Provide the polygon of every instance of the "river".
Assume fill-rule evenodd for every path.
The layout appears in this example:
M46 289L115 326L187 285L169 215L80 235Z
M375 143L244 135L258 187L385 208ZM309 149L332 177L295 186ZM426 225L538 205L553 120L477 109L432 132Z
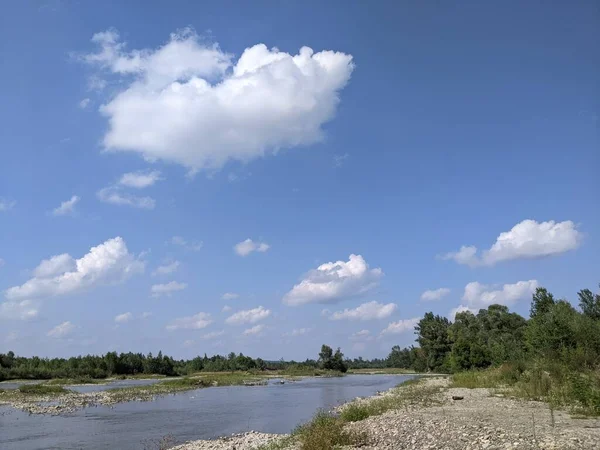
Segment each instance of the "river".
M220 436L252 430L271 433L288 433L298 424L308 421L319 408L328 409L359 396L372 396L378 391L386 390L413 377L394 375L350 375L337 378L309 378L283 384L273 382L266 386L247 387L239 386L207 388L179 393L160 397L150 402L129 402L107 407L90 407L66 416L32 415L7 407L0 407L0 448L13 450L82 449L90 450L111 449L137 449L154 448L148 443L170 433L180 442L191 440L216 438ZM100 387L90 385L87 390Z

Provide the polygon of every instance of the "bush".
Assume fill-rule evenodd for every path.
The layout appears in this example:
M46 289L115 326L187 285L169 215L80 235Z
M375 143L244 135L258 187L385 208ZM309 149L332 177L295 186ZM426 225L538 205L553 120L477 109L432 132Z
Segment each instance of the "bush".
M340 415L341 419L347 422L355 422L363 420L367 418L372 415L372 412L368 406L357 402L351 403L344 407Z
M29 395L55 395L66 394L70 392L69 390L65 389L61 386L56 385L34 384L30 384L28 385L23 385L18 388L19 392Z
M339 446L352 445L360 445L366 442L366 434L346 431L344 428L344 420L323 411L319 411L312 420L312 421L297 428L294 432L300 442L302 450L331 450Z

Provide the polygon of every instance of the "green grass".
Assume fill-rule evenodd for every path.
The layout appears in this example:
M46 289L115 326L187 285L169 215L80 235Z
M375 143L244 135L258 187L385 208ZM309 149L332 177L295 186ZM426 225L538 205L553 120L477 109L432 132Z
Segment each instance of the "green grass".
M342 418L336 417L320 410L309 423L299 426L292 434L300 444L302 450L328 450L348 445L359 446L366 443L366 433L351 432L346 430L344 426L345 422Z
M60 395L72 392L66 389L61 386L54 385L36 384L31 384L29 385L23 385L18 388L18 390L21 394L30 395Z
M364 369L349 369L348 373L351 374L406 374L413 373L415 372L406 369L394 368L376 368L370 369L366 368Z

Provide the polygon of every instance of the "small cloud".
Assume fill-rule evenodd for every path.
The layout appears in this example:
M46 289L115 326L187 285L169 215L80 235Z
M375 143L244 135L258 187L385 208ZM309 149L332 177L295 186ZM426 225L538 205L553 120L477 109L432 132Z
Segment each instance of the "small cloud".
M356 308L352 309L345 309L342 311L335 311L330 317L331 320L366 320L383 319L388 317L397 309L397 305L393 303L383 304L374 301L362 304Z
M116 186L111 186L101 189L97 193L97 198L102 202L119 206L128 206L140 209L153 210L156 203L154 199L146 196L144 197L132 195L122 191Z
M122 175L118 182L119 185L136 189L142 189L151 186L157 182L163 179L160 172L155 170L156 171L142 171L132 172L126 173Z
M187 286L187 284L174 281L164 284L156 284L151 286L151 292L153 297L159 297L163 295L170 296L174 292L184 290Z
M364 329L362 330L357 332L351 335L349 339L352 341L368 341L373 340L373 336L371 334L369 330Z
M341 167L348 158L349 156L348 152L343 154L339 155L334 155L334 167Z
M55 208L51 213L55 216L70 215L74 214L75 210L75 206L80 200L80 196L73 195L70 199L62 202L59 207Z
M408 331L414 331L414 327L420 322L420 318L411 318L413 319L398 320L400 321L390 323L381 333L382 335L389 334L399 334L404 333Z
M440 289L431 290L427 290L423 292L420 298L423 301L435 301L439 300L448 295L451 291L449 288L438 288Z
M238 325L248 323L254 323L265 319L270 316L271 312L269 309L266 309L261 306L253 309L239 311L226 319L225 322L231 325Z
M222 331L216 331L207 333L201 336L201 339L206 340L211 340L221 336L225 334L224 330L220 330Z
M380 268L370 269L364 258L360 255L351 254L348 261L338 261L325 263L310 272L283 297L283 303L292 306L303 305L313 303L334 303L346 299L362 295L378 285L380 280L383 276L383 272Z
M81 100L78 105L80 109L86 109L89 105L91 100L89 98L85 98Z
M221 299L226 301L230 300L234 300L238 298L239 298L239 294L235 293L224 293L221 298Z
M212 319L210 314L202 312L199 312L198 314L191 316L184 317L175 319L165 328L170 331L184 329L201 329L206 327L212 323Z
M142 319L146 319L154 315L153 314L152 312L143 312L141 316Z
M0 212L5 212L10 210L16 205L16 201L11 201L1 198L0 199Z
M201 250L203 246L203 241L197 241L189 242L181 236L174 236L170 239L170 243L174 245L179 246L187 250L196 252Z
M538 223L537 221L528 219L517 224L509 231L500 233L495 242L489 249L482 252L478 255L478 249L474 246L463 246L456 252L450 252L437 257L444 260L453 260L459 264L467 265L471 267L486 266L492 266L500 262L522 259L542 258L560 254L577 249L583 240L583 234L577 229L577 225L571 221L556 222L552 220Z
M243 333L246 336L254 335L258 335L262 333L265 327L264 325L260 324L245 330Z
M298 329L294 329L290 332L283 333L284 338L285 337L295 337L305 335L311 332L313 330L310 328L300 328Z
M49 331L48 330L47 336L49 337L61 339L71 334L73 330L77 328L69 320L58 325Z
M88 80L87 87L88 85L88 90L95 91L100 91L104 89L106 87L107 83L104 79L102 79L97 76L94 75L88 78Z
M127 313L120 314L115 317L114 320L117 323L126 323L132 320L133 316L131 312L125 312Z
M174 261L168 262L156 268L153 273L154 276L158 276L171 274L177 271L180 265L180 261L175 260Z
M230 306L226 305L224 307L223 305L222 312L228 312L232 310L232 308Z
M241 242L240 242L234 246L234 249L237 254L241 256L246 256L254 252L259 252L263 253L269 250L270 246L263 242L255 242L249 238Z

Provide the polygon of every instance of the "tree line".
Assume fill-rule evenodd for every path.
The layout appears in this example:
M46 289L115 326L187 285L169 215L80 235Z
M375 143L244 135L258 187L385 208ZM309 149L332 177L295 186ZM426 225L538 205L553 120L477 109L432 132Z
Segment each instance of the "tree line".
M594 369L600 367L600 295L585 289L578 293L579 309L574 308L567 300L558 300L544 288L538 288L532 298L530 318L526 319L502 305L492 305L474 314L468 311L457 313L453 323L447 318L427 312L415 327L417 345L406 348L394 345L387 358L369 360L361 358L346 359L339 348L334 352L330 346L323 345L317 359L308 359L304 361L267 361L232 352L228 355L198 356L189 360L175 359L160 352L153 354L109 352L100 356L91 355L63 358L18 357L12 352L0 355L0 381L12 379L89 378L99 379L113 376L148 375L174 376L202 372L285 370L298 371L309 369L319 369L345 372L349 369L372 368L401 368L422 372L454 372L498 366L506 362L538 360L561 364L574 370Z
M498 366L507 362L543 361L550 365L558 364L577 371L600 368L600 295L585 289L578 292L579 308L575 308L568 300L556 299L546 288L539 287L532 296L529 319L525 319L505 306L495 304L474 314L469 311L457 313L454 322L428 311L415 327L417 346L402 349L394 346L387 360L389 366L394 367L410 368L419 371L454 372Z

